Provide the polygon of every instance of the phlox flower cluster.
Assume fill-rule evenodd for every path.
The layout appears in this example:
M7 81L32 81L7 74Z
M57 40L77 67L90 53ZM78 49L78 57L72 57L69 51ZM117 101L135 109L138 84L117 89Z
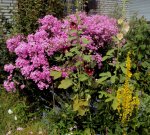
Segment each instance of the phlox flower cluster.
M4 86L8 92L9 91L15 90L15 85L12 78L15 69L19 69L21 74L27 79L31 80L37 85L40 90L47 89L50 85L52 81L52 77L50 75L50 71L55 67L58 71L62 71L62 77L68 77L68 72L72 71L71 67L62 68L63 65L60 66L56 60L54 63L54 56L60 54L64 54L65 50L69 50L72 46L72 44L76 42L75 39L71 41L69 39L71 30L76 30L81 31L80 38L86 38L89 42L86 44L81 42L80 44L92 52L93 56L93 60L97 62L99 69L102 65L102 54L99 53L99 50L104 49L106 42L107 44L112 40L112 36L116 35L118 31L117 27L117 23L115 19L109 18L108 16L104 16L96 15L88 16L84 13L77 13L79 14L68 15L64 20L59 20L51 15L47 15L43 18L38 20L40 26L39 27L36 32L25 37L22 35L15 36L7 40L6 44L9 51L16 54L16 59L14 64L5 65L4 70L10 74L7 79L4 83Z

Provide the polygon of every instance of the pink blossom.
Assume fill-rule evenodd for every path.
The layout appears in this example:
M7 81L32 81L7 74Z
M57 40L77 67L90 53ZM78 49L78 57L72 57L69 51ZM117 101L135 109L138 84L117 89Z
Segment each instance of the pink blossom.
M30 62L29 60L19 57L18 57L15 62L17 63L15 63L16 67L17 68L21 68L25 66L28 66Z
M40 90L46 89L50 86L48 84L44 83L41 81L37 83L37 85Z
M93 55L93 61L94 59L97 63L99 68L101 68L102 64L102 56L100 54L96 53L97 54Z
M95 15L88 16L84 13L79 12L78 15L74 14L68 16L62 20L59 20L55 17L51 15L46 15L45 17L38 20L40 27L33 34L29 34L26 38L20 35L11 38L7 40L7 47L10 52L14 52L16 55L15 65L11 64L4 66L5 71L9 72L8 80L4 82L4 86L7 91L15 90L15 85L12 80L13 79L12 75L14 69L18 69L23 77L24 75L25 79L32 80L37 86L41 90L47 89L51 85L51 81L52 77L50 75L50 71L53 70L59 71L62 73L62 77L69 77L69 72L72 72L78 68L76 66L72 67L66 66L61 60L61 63L55 59L55 56L60 56L60 54L65 55L66 50L69 52L78 42L77 38L70 39L70 35L74 36L78 34L76 31L71 34L73 30L78 30L82 32L79 36L79 41L81 46L86 49L80 50L83 54L87 53L91 53L93 57L93 62L94 60L100 69L102 65L102 55L99 50L102 49L112 40L112 36L116 35L118 31L117 24L116 20L107 16ZM78 56L75 61L79 60ZM93 70L91 73L94 74ZM84 63L81 57L80 58Z
M6 41L7 47L8 48L10 52L14 52L14 51L19 44L20 42L23 38L24 37L20 35L16 35L18 36L15 36L11 38Z
M25 87L25 85L23 84L19 87L22 89L26 88Z
M7 90L5 91L11 92L16 90L14 82L6 80L5 82L4 80L4 84L3 84L5 89Z
M21 127L18 127L17 130L18 131L20 131L25 130Z
M69 76L67 72L63 71L62 73L62 77L65 78Z
M26 58L28 55L28 51L29 47L28 49L28 44L24 42L20 42L19 44L15 49L16 56L17 54L19 57Z
M16 67L12 64L6 64L4 67L4 71L11 73L12 73L15 68Z

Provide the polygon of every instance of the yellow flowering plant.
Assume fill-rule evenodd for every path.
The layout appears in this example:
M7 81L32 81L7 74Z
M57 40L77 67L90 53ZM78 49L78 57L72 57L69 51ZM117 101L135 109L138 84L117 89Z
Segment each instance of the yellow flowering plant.
M137 110L140 103L140 101L137 95L136 97L135 94L131 86L130 85L130 79L132 75L131 70L131 65L130 52L128 52L126 62L126 77L124 85L117 90L117 96L116 94L117 102L117 110L119 114L121 121L121 122L123 125L123 127L127 126L129 120L133 113L136 108Z

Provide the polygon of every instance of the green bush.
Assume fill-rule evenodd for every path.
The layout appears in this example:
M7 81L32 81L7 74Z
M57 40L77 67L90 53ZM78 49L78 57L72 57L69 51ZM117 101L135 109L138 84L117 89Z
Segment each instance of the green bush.
M132 70L134 77L136 88L140 90L145 92L145 93L149 94L150 90L149 88L150 80L150 75L149 77L150 69L150 37L150 28L147 22L143 17L139 19L135 17L134 16L130 22L130 30L126 37L127 41L127 43L122 50L123 54L130 50L132 53L133 68ZM123 57L125 56L123 55L122 55Z
M3 81L5 77L6 73L5 75L3 68L5 64L10 62L11 60L12 62L13 57L11 57L6 47L6 42L5 44L8 35L11 33L12 23L10 22L9 21L3 14L1 15L0 16L0 21L1 19L0 24L0 84L4 82Z
M17 33L22 33L27 35L28 34L33 32L37 29L38 25L37 21L39 18L44 16L48 14L51 14L59 18L62 18L64 14L64 2L61 0L57 1L59 0L18 0L18 7L17 12L15 17L16 23L16 24Z
M150 131L150 112L149 108L150 98L149 94L150 74L150 63L149 59L150 49L149 47L150 43L150 29L146 21L142 17L141 19L133 18L130 23L130 29L128 33L124 34L124 39L127 40L123 43L115 35L113 45L116 44L119 46L107 47L103 52L103 68L99 70L96 68L96 74L92 77L85 74L85 68L80 62L75 64L80 68L76 72L70 73L70 78L60 81L60 72L53 72L53 76L55 79L51 90L37 92L37 87L33 85L31 80L26 81L23 76L14 78L19 82L22 82L28 86L25 89L26 93L20 90L19 95L14 93L10 95L2 90L0 94L0 129L2 129L0 132L2 134L11 129L15 130L18 125L24 126L24 134L26 134L32 129L37 133L41 127L45 129L45 134L56 135L70 133L78 135L90 135L96 133L114 135L122 135L124 128L128 134L133 135L148 135ZM137 95L140 99L140 104L137 110L135 109L127 125L123 126L119 118L117 111L116 94L119 87L125 85L126 67L126 57L128 52L131 52L131 71L133 75L130 79L129 86L133 91L133 95ZM36 22L38 18L50 12L42 4L41 1L29 1L23 0L17 14L17 32L26 34L31 33L35 30L37 26ZM79 50L86 49L79 46L73 48L72 52L67 50L64 55L65 56L55 57L62 62L64 57L68 64L72 64L73 56L80 56L87 61L90 59L89 54L84 55L80 54ZM24 99L19 96L28 94L28 105L25 99ZM9 109L12 109L14 113L6 115ZM38 117L37 121L32 122L31 118L36 117ZM17 121L13 120L15 115L17 116ZM14 131L14 135L19 134L18 131ZM119 33L123 32L122 26L121 27ZM90 67L94 64L90 61ZM124 25L127 22L124 22L120 25ZM41 10L36 12L36 8ZM33 95L35 91L37 97ZM84 40L85 44L89 41ZM4 46L4 38L2 42ZM28 4L28 8L25 8ZM2 63L6 63L6 60Z

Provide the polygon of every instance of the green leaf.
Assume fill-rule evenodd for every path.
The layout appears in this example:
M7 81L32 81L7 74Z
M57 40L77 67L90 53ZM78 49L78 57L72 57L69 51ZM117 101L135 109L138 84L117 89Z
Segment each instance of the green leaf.
M91 55L83 55L83 60L89 62L91 61Z
M108 80L106 79L110 77L105 77L107 76L103 77L99 79L98 78L96 82L99 84L101 84L106 80Z
M74 52L78 51L78 48L76 47L74 47L70 49L70 52Z
M60 86L59 84L58 88L65 89L70 88L68 87L72 86L73 83L72 80L67 78L67 79L62 80Z
M111 73L110 72L107 72L99 74L99 76L102 76L111 77Z
M81 74L77 77L79 77L79 80L83 82L84 81L88 80L88 76L85 74Z
M115 77L116 79L115 75L113 76L112 76L110 80L111 80L111 83L115 83Z
M104 56L103 58L102 56L102 61L104 61L108 59L109 58L111 57L109 56Z
M107 93L103 91L98 92L100 93L99 98L102 98L103 96L108 97L108 93Z
M105 95L102 94L97 97L101 98Z
M88 39L86 38L82 38L83 45L84 44L89 44L90 43Z
M143 51L144 49L145 51L146 45L140 45L140 47Z
M102 94L106 96L107 97L111 94L106 93L108 92L102 91L99 93Z
M64 56L68 57L72 57L74 54L70 52L68 52L64 54L66 55Z
M135 78L138 80L140 79L140 73L134 73Z
M75 66L77 67L83 64L82 63L81 61L77 61L79 62L75 63Z
M84 135L91 135L91 131L90 128L86 128L84 131Z
M119 79L120 77L119 81L120 83L124 83L125 79L125 75L121 74L120 73Z
M63 55L62 54L58 57L56 57L54 58L58 61L62 60Z
M70 30L70 34L77 33L77 30L75 28L74 30Z
M112 49L110 50L105 54L108 56L112 55L115 50L116 49Z
M118 105L117 100L118 99L114 98L112 105L113 110L116 110Z
M72 37L69 37L70 42L71 41L76 39L78 37L73 36L75 37L70 36Z
M113 100L114 99L113 96L111 96L105 100L105 102L109 102Z
M144 61L144 63L143 61L141 65L145 68L146 68L150 67L150 63L149 63L146 61Z
M124 65L120 64L120 67L123 73L126 74L126 69Z
M119 63L117 61L116 65L116 69L120 68L119 67Z
M54 79L55 80L59 78L60 78L62 73L58 71L53 70L51 71L50 72L50 77L51 75Z
M140 52L138 55L138 59L141 60L143 56Z

